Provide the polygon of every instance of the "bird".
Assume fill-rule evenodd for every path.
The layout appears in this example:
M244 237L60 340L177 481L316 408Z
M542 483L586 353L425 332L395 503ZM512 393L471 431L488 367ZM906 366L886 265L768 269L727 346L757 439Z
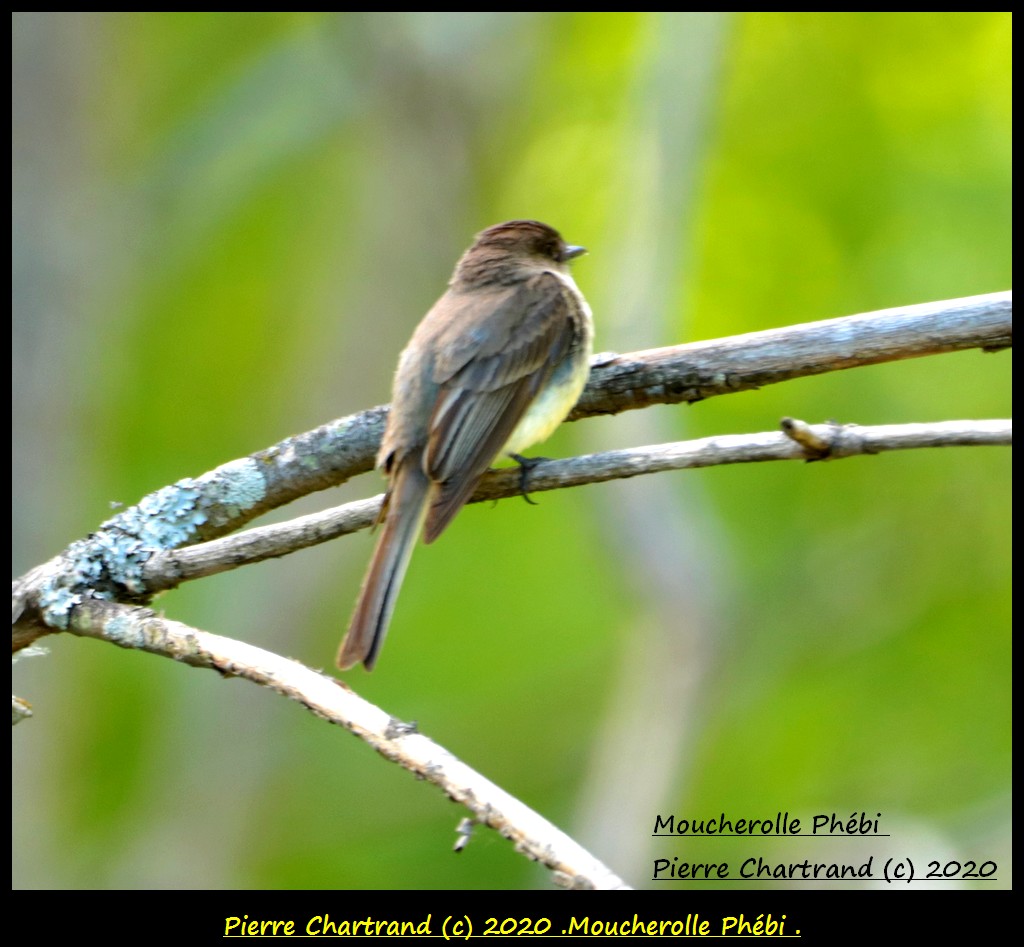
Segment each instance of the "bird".
M520 453L550 436L578 401L588 378L594 328L591 310L569 271L569 263L587 251L584 247L567 244L554 228L537 220L503 222L481 231L457 263L447 289L421 321L400 356L393 384L392 401L376 463L389 481L377 524L382 527L336 662L344 671L361 662L370 671L378 658L412 552L420 532L428 545L437 539L471 497L483 473L504 454L526 464Z

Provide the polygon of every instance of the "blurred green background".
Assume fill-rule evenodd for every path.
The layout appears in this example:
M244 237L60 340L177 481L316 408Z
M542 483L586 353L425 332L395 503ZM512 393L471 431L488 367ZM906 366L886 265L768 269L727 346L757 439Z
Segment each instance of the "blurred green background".
M396 356L477 230L510 217L539 217L591 251L574 269L598 320L596 350L627 351L1011 287L1011 19L1009 14L131 14L16 13L13 17L13 553L15 576L153 489L387 399ZM636 886L650 884L652 859L862 861L869 856L999 861L999 886L1010 886L1010 452L1002 448L907 452L826 464L756 464L648 477L465 510L438 544L417 550L377 672L346 679L554 821ZM37 714L13 733L13 882L16 887L508 888L549 885L547 876L486 830L458 857L450 852L462 811L343 732L248 684L62 634L49 639L52 655L17 665L13 684ZM776 427L781 415L872 424L1008 416L1011 356L974 351L829 375L686 407L664 407L565 426L542 451L549 456ZM187 586L158 600L168 616L330 668L374 540L365 534ZM887 840L652 840L655 815L759 817L880 811ZM381 491L374 474L278 513L279 519Z

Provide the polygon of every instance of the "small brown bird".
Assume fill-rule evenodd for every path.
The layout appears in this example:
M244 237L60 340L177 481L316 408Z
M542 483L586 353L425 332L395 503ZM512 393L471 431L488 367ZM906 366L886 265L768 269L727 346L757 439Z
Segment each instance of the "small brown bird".
M379 654L416 538L422 529L426 543L433 542L472 495L481 476L501 454L515 455L549 436L577 402L588 377L593 333L591 311L568 271L568 262L586 251L566 244L556 230L536 220L513 220L483 230L458 262L447 290L419 324L399 360L387 424L376 463L389 478L380 520L383 524L337 664L345 670L360 662L372 670Z

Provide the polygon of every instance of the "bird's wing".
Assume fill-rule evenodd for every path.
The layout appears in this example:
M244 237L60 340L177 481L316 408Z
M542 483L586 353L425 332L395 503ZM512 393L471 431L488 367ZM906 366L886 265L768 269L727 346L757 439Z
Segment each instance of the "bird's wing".
M438 344L433 381L440 387L430 421L424 464L427 475L438 485L426 521L424 536L426 543L436 539L473 492L481 475L489 468L555 369L568 355L580 332L578 307L572 303L569 289L556 275L546 272L493 293L467 293L461 302L468 306L487 306L490 310L478 331L467 331L454 324L451 344Z

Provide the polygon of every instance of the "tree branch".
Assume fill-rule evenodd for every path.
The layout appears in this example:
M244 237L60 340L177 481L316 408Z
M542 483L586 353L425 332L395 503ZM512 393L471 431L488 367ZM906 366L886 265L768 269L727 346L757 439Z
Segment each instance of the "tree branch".
M589 382L569 420L644 407L657 403L691 402L821 373L972 348L995 351L1012 345L1012 292L1003 292L903 307L749 333L722 339L648 350L627 355L595 355Z
M834 424L813 425L787 418L782 420L783 431L738 435L720 435L701 439L613 451L556 460L538 460L529 473L528 492L535 493L673 470L729 464L790 460L828 460L897 450L957 446L1007 446L1012 444L1012 421L957 421L863 427ZM374 525L384 494L279 523L251 529L240 534L154 555L142 572L147 589L154 594L192 580L294 552ZM490 470L469 502L474 503L520 495L519 469Z
M437 785L472 811L474 821L491 826L516 843L517 849L551 867L560 883L575 887L624 888L623 881L548 822L421 735L358 697L339 681L261 649L156 617L147 609L128 607L182 581L300 549L372 524L382 500L377 497L222 539L261 513L308 493L335 485L371 467L387 413L381 406L335 421L204 474L158 490L12 584L12 647L16 651L44 634L63 629L242 677L303 703L310 711L359 735L382 754ZM1007 293L891 310L633 354L596 356L587 390L569 420L663 403L692 401L827 371L972 347L993 350L1012 343L1012 297ZM785 459L821 460L920 447L1011 443L1011 422L983 421L878 426L815 425L784 418L782 432L721 436L543 462L530 470L529 491L536 492L674 469ZM472 502L519 494L519 470L498 470L484 477Z
M422 734L355 694L342 682L261 648L158 617L147 609L93 600L76 607L69 630L81 636L101 639L123 647L146 651L199 667L214 669L226 676L243 678L298 702L318 717L347 729L372 746L381 755L442 789L448 797L469 809L474 823L486 825L514 843L517 850L551 869L557 884L572 888L623 889L629 887L607 867L551 823Z
M51 629L66 629L73 606L91 597L143 605L155 591L171 587L184 579L221 570L221 562L201 563L167 553L226 535L262 513L298 497L342 482L371 467L386 417L386 408L378 407L333 422L206 473L162 488L103 524L89 538L72 544L60 555L12 584L13 649L17 650ZM633 354L596 356L587 390L569 420L661 403L692 401L831 370L974 347L992 351L1012 343L1012 294L1007 292L894 309ZM213 557L241 555L246 562L280 554L369 524L379 499L291 524L298 537L273 551L259 551L264 534L257 532L213 550ZM619 472L601 473L603 461L580 457L575 463L598 465L590 480L562 479L558 486L654 471L656 461L613 452L611 463L621 464ZM509 495L510 474L495 473L484 479L477 500ZM648 454L673 454L672 446L647 448ZM536 471L531 489L547 489Z

